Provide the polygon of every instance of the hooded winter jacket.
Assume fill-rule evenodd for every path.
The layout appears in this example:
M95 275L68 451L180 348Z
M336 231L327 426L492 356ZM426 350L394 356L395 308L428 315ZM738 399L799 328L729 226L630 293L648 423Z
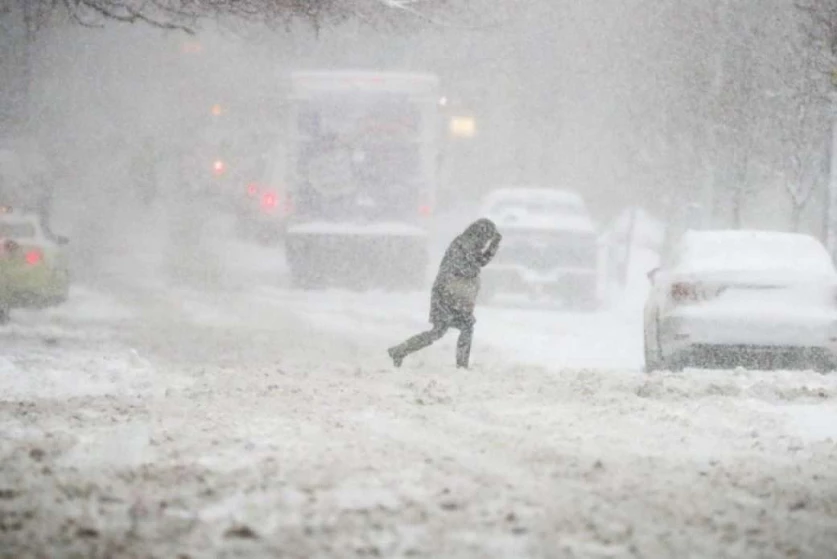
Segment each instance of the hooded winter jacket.
M491 261L499 247L501 237L494 223L487 219L479 219L473 223L450 244L442 260L431 294L430 322L434 324L473 324L473 312L480 285L479 277L481 269Z

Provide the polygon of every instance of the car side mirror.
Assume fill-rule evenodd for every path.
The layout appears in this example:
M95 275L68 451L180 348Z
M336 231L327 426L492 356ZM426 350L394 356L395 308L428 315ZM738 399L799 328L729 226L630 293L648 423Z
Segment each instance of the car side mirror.
M648 279L652 284L655 282L656 278L660 271L660 267L656 267L648 271L647 275Z

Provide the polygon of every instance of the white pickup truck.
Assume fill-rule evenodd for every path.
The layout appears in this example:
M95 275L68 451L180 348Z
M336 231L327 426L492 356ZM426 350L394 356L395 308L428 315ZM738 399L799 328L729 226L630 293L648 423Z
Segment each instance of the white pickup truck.
M598 305L598 240L595 226L582 197L571 191L544 188L500 188L488 195L482 205L482 214L495 222L503 235L504 240L492 264L483 271L482 299L487 301L500 292L524 293L534 296L560 296L569 308L580 310L594 310Z

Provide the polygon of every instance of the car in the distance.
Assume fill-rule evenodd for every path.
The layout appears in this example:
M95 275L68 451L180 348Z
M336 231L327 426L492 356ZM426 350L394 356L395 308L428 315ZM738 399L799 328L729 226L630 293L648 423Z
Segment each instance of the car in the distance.
M481 213L495 222L503 235L503 242L492 264L483 271L482 297L485 302L500 293L521 293L536 297L545 295L561 297L568 307L581 310L593 310L598 304L598 239L595 226L582 197L573 191L544 188L501 188L490 193L484 200Z
M244 239L257 241L264 244L276 243L284 237L288 217L292 212L291 199L280 190L258 181L249 181L244 187L235 209L236 229L238 236Z
M66 238L53 236L45 230L37 213L13 209L7 206L0 206L0 324L9 321L9 311L14 308L41 308L59 304L67 300L70 284L70 274L66 257L62 247L68 242Z
M663 258L661 266L648 274L652 284L644 311L644 338L646 371L664 369L679 370L685 367L726 368L742 366L765 369L810 367L820 370L831 370L837 363L837 272L826 249L816 238L804 234L745 230L687 231Z
M233 188L233 208L236 232L240 239L255 241L264 244L273 244L279 242L284 238L289 218L293 212L292 200L285 186L285 163L286 157L282 145L270 151L250 158L241 165L243 169L236 178L236 183Z

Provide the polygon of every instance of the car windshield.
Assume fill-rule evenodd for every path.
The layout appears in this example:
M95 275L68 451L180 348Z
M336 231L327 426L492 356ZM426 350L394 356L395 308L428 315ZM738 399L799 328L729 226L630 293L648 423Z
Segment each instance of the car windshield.
M832 274L834 270L826 251L815 239L802 235L769 235L753 233L731 235L713 234L687 239L684 243L677 267L706 271L757 270L769 270L821 274Z
M514 200L506 200L497 202L491 206L489 213L496 215L510 213L524 213L528 215L539 216L570 216L584 213L583 208L579 204L569 200L541 199L518 199Z
M35 226L30 223L19 222L0 222L0 238L33 238L36 234Z

